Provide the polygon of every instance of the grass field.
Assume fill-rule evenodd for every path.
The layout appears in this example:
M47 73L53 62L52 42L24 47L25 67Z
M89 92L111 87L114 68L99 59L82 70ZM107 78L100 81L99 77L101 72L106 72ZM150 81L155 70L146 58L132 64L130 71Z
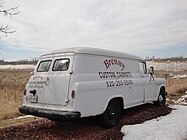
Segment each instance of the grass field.
M18 108L21 105L22 101L23 93L25 86L25 85L28 80L30 75L29 76L30 71L28 70L0 70L0 120L3 120L9 118L15 117L19 115L20 115Z
M179 71L165 71L161 70L163 71L155 71L155 73L156 77L165 78L167 81L167 87L168 97L167 95L168 100L176 100L182 96L183 95L184 95L187 90L187 77L181 78L174 78L171 76L172 74L177 75L182 75L187 74L187 70Z
M22 102L23 92L26 84L30 76L30 71L28 70L0 70L0 116L0 120L3 120L15 117L20 115L18 109ZM157 77L167 78L167 83L168 99L172 100L174 99L176 100L177 99L184 94L187 90L187 78L185 78L175 79L170 76L171 71L155 71ZM179 72L179 74L187 73L187 71L181 71L183 72Z

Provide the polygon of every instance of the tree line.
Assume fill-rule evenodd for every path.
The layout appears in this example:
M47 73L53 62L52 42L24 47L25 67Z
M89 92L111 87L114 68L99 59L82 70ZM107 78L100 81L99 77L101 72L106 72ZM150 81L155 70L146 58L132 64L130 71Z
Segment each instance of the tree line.
M4 59L0 59L0 65L20 65L23 64L21 65L30 64L36 65L38 61L38 58L33 58L31 59L26 59L15 61L5 61Z
M174 62L178 61L182 62L180 61L184 62L182 61L187 61L187 57L179 56L178 57L174 57L162 58L156 58L154 57L150 58L146 58L147 61L153 61L157 62L164 61L169 61Z

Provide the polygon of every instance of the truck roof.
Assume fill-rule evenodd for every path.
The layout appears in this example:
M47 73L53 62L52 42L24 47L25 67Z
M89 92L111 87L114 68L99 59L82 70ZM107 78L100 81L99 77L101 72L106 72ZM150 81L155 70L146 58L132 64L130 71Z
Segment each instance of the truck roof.
M143 60L142 58L137 56L126 53L116 51L108 50L101 49L97 48L83 47L76 47L72 48L67 48L56 50L53 51L45 54L40 57L45 57L49 55L59 54L66 53L84 54L89 54L96 55L105 56L116 57L125 58L132 59Z

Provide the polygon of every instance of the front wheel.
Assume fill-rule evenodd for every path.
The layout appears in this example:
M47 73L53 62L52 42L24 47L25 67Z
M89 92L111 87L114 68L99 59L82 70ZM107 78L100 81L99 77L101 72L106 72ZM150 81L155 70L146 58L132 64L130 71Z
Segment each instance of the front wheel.
M165 106L166 99L165 95L166 95L165 89L161 88L157 101L154 102L155 105L161 106Z
M114 100L110 101L105 111L100 117L100 121L103 127L105 128L109 128L115 125L119 122L121 115L121 110L119 102L117 100Z

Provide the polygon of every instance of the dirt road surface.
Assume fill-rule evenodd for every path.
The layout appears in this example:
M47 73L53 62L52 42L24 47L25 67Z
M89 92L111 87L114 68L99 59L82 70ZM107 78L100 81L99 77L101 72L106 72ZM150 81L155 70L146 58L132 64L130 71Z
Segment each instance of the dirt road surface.
M54 139L55 140L90 140L88 139L95 140L115 140L122 139L124 134L121 133L121 129L123 125L141 123L147 120L148 120L169 114L170 113L172 109L168 107L161 107L150 104L147 104L124 110L123 113L122 117L119 124L113 127L114 128L106 129L102 128L98 123L97 117L94 117L84 118L74 122L62 122L64 123L55 122L45 119L35 121L20 125L16 126L12 126L7 128L0 129L0 139L7 140L14 140L12 139L23 140L27 139L30 140L38 140L43 139L50 140Z

